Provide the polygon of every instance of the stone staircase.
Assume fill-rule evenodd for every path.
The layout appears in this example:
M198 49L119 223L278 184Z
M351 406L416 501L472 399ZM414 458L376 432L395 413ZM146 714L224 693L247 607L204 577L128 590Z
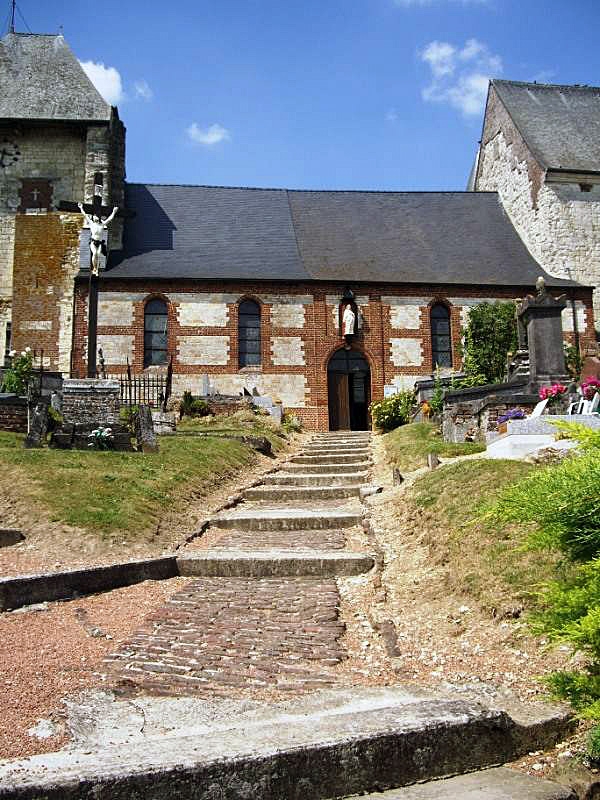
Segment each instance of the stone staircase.
M106 660L101 690L70 706L70 725L75 740L69 750L0 765L0 800L128 800L132 797L172 800L324 800L368 793L371 800L476 800L568 800L574 796L562 788L503 769L487 769L557 741L569 727L565 712L547 707L502 709L452 691L428 692L400 685L369 687L339 669L345 659L345 622L340 617L340 581L363 580L375 564L372 553L361 551L364 512L359 493L369 479L371 463L369 433L316 434L301 452L256 487L245 491L243 503L213 517L206 533L178 557L179 572L191 580Z

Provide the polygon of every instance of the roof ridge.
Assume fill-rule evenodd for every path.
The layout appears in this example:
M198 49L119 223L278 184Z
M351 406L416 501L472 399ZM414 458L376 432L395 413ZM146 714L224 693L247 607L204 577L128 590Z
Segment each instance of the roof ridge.
M498 191L487 190L483 191L453 190L427 190L361 189L292 189L285 187L235 186L224 185L167 183L154 182L126 181L126 187L133 186L176 188L225 189L244 191L258 191L290 193L337 194L383 194L396 195L401 194L406 195L410 194L453 195L497 195Z
M542 83L533 81L529 82L525 81L518 81L503 79L491 79L491 84L496 85L501 84L505 85L520 86L531 88L554 89L581 90L600 91L600 87L586 84L562 84Z

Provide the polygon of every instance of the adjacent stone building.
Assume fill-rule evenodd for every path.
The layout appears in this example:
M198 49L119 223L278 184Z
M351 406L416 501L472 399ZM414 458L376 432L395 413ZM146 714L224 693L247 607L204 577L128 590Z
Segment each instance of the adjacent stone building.
M60 211L61 203L91 200L97 175L103 178L103 200L123 204L125 130L116 111L104 101L61 36L9 34L0 41L0 344L3 352L13 346L19 349L30 346L44 351L45 367L68 374L71 369L71 350L73 331L74 279L80 268L80 235L83 219L81 214ZM119 244L120 228L118 223L110 232Z
M549 232L527 239L505 182L490 191L480 191L494 171L488 146L498 146L496 170L504 176L504 147L515 149L516 133L493 142L490 100L475 192L339 192L132 184L125 183L125 131L116 111L99 96L61 36L9 35L0 42L0 300L0 336L10 347L43 349L46 367L77 378L94 371L88 358L90 269L89 234L73 204L99 194L105 206L124 206L128 212L111 225L107 259L97 282L96 346L102 350L108 374L162 372L172 363L174 392L235 394L245 389L270 395L315 430L368 427L368 404L431 374L437 364L446 370L460 368L460 338L469 308L483 300L522 298L543 274L552 293L566 293L571 302L565 317L566 336L584 349L595 340L591 283L598 272L585 272L586 258L574 247L582 269L569 280L550 257L558 246L539 243ZM519 149L514 178L515 203L528 193L539 206L546 183L521 171L534 168ZM342 309L349 304L355 316L351 333L342 329ZM597 241L595 222L590 216L585 242ZM581 190L583 198L593 197L597 186L593 186Z
M496 191L513 224L534 258L553 276L572 278L586 285L598 286L600 282L600 88L587 86L565 86L492 80L489 87L480 149L471 187L478 191ZM600 322L600 292L595 291L595 317ZM584 329L583 308L579 305L576 324ZM574 321L565 315L565 330L574 331Z

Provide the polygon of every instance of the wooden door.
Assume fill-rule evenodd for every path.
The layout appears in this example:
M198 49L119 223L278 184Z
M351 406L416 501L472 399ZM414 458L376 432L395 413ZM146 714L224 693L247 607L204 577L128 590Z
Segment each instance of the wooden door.
M329 404L330 430L350 430L350 408L349 385L348 374L332 373L328 374L329 392Z

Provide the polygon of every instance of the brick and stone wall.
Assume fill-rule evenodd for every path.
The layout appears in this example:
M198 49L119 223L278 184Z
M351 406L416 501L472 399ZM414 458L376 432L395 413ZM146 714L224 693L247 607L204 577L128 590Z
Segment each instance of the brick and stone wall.
M0 394L0 430L21 433L27 433L27 403L26 399L10 394Z
M600 286L600 184L591 185L590 191L582 191L578 183L568 184L545 182L545 173L532 155L492 86L490 93L484 127L475 189L482 191L497 191L512 222L530 251L548 273L558 277L571 278L589 286ZM600 290L595 292L595 320L600 324Z
M204 391L207 376L212 391L233 396L245 388L269 395L299 416L307 427L322 430L328 429L327 363L332 354L345 343L339 328L339 306L344 288L336 285L248 283L228 284L221 282L123 282L102 277L99 295L98 342L103 348L107 369L111 374L125 373L128 359L135 374L144 371L144 306L149 299L162 296L168 307L168 351L173 360L173 392L180 396L186 389L197 395ZM371 400L382 399L385 387L411 389L416 379L433 374L429 309L436 302L443 301L449 307L455 370L461 366L458 351L462 326L469 308L484 300L510 300L524 294L524 287L507 287L493 292L461 286L449 290L444 286L413 287L385 286L356 291L361 323L352 347L363 352L371 368ZM261 366L238 369L238 306L243 298L254 298L261 306ZM77 284L73 366L77 376L86 375L87 305L87 282ZM576 296L584 315L587 334L591 336L591 292L581 289Z

